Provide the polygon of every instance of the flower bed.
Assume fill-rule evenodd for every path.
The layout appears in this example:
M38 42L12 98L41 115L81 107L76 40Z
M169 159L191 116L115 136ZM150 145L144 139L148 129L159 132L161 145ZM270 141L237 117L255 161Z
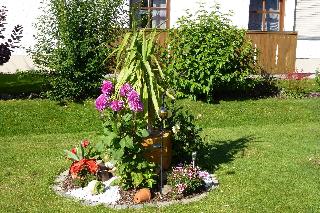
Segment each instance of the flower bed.
M206 186L203 191L191 195L185 196L175 196L171 193L161 195L159 192L153 192L151 200L142 204L136 204L133 198L137 191L136 189L128 190L121 190L121 188L117 186L110 186L110 183L116 178L113 178L108 181L104 182L106 189L104 193L96 195L93 195L90 191L90 187L78 188L74 188L70 185L70 181L71 177L68 170L59 175L56 179L52 189L58 194L65 197L78 200L87 205L97 205L101 204L108 207L117 208L130 208L128 207L136 208L144 206L142 205L153 206L163 206L175 204L180 203L187 203L197 201L205 197L210 190L212 190L218 186L218 181L216 177L212 175L206 177Z

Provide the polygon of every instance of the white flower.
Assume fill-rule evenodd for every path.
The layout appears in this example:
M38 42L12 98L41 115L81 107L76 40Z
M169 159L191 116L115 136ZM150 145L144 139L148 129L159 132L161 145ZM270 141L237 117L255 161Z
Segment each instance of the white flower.
M177 124L173 126L172 129L173 133L175 134L179 132L180 130L180 126L181 125Z

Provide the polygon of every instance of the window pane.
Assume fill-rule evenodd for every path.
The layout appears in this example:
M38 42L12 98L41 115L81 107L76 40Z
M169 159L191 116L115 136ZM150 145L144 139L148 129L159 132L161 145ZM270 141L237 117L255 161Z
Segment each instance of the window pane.
M152 10L152 27L154 27L164 29L166 28L166 10Z
M150 28L151 23L150 23L149 19L150 21L150 13L146 10L140 9L142 10L137 11L136 14L136 20L135 20L137 24L138 27L146 28L144 27Z
M166 8L166 0L153 0L152 3L152 7L157 7Z
M274 10L279 10L279 0L267 0L266 3L266 9L267 11L271 9Z
M253 13L249 13L249 20L248 29L251 30L263 30L262 25L262 14L255 13L251 12Z
M262 7L262 0L250 0L249 12L250 11L256 11L260 10L260 12L263 8Z

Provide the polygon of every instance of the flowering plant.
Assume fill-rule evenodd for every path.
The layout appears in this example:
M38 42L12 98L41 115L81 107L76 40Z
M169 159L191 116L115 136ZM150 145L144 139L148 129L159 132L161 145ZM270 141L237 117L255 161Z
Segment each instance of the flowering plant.
M101 114L104 124L104 134L101 147L103 147L112 160L116 165L118 175L121 177L120 182L121 186L125 189L136 187L152 187L155 182L154 164L146 161L143 156L143 149L141 143L143 137L147 137L149 135L146 122L139 113L143 111L143 104L138 93L133 88L129 83L124 83L116 92L112 81L103 81L101 88L102 94L96 99L95 104L97 109Z
M171 172L168 175L167 180L168 184L172 186L173 188L173 192L176 194L190 195L190 194L202 191L205 187L205 180L209 174L208 172L202 171L201 171L199 167L193 167L192 165L188 165L184 166L180 165L181 166L173 167Z
M70 160L73 161L70 167L69 172L71 176L73 179L77 179L80 180L79 185L83 186L96 175L98 168L97 162L95 157L96 153L90 143L87 139L86 139L82 141L78 147L74 147L69 151L70 150L65 150L66 157Z

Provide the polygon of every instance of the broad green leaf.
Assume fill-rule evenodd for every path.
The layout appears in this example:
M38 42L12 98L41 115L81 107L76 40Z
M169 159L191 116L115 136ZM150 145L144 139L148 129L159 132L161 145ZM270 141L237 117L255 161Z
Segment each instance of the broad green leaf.
M68 150L64 150L65 153L67 157L68 158L78 161L80 160L78 156L70 151Z

